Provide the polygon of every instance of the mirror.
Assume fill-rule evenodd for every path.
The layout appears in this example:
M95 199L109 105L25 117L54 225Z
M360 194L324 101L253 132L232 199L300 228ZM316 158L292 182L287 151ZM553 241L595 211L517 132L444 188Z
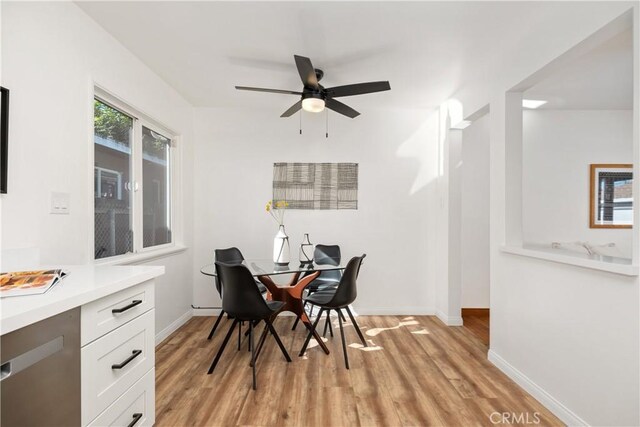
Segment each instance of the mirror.
M590 164L590 228L632 228L633 220L633 210L632 185L633 169L631 164Z

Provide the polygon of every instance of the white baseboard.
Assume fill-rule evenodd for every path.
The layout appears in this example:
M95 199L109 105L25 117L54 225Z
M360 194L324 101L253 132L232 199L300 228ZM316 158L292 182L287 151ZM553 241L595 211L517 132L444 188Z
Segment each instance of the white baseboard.
M417 307L388 308L377 307L379 308L371 307L353 307L352 310L354 314L361 315L434 315L435 312L433 308Z
M488 351L488 360L548 409L562 421L570 426L588 426L589 424L538 385L492 350Z
M445 325L450 326L463 326L463 320L461 316L449 316L445 315L442 311L438 310L436 310L435 314Z
M193 316L195 317L202 316L206 316L210 317L211 316L218 316L221 310L219 309L194 309L193 312Z
M186 312L173 322L161 331L155 335L155 345L157 346L174 332L187 322L193 315L193 309L188 309L190 310Z

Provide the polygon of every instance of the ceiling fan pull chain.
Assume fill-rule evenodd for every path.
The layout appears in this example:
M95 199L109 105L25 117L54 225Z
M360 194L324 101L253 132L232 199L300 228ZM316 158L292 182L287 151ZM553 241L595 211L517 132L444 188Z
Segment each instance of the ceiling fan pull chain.
M299 134L302 135L302 111L301 109L299 115L300 119L299 130Z
M326 138L328 138L329 121L328 118L329 112L328 114L328 109L325 109L326 113Z

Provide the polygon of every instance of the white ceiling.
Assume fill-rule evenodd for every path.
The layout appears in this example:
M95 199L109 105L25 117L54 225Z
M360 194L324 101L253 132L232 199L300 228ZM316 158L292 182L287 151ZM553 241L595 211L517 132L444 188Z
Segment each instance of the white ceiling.
M301 90L301 84L293 60L293 53L310 57L315 67L323 69L326 74L322 82L325 87L376 80L390 80L392 91L343 99L346 103L363 112L370 108L435 108L451 96L463 82L497 51L517 44L519 35L545 23L559 4L552 2L215 2L92 2L78 2L81 8L195 106L271 106L284 110L298 100L294 96L235 91L234 86L241 85L294 90Z
M540 109L598 109L629 110L633 109L633 40L631 28L610 39L567 64L552 75L525 92L524 97L529 99L548 100L547 104L543 105Z

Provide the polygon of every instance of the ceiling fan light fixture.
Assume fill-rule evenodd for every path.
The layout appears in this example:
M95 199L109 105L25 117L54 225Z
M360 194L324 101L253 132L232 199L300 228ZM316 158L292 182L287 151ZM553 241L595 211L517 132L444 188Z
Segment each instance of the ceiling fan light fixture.
M302 108L306 111L314 113L318 113L323 111L325 107L325 101L321 98L309 97L302 100Z

